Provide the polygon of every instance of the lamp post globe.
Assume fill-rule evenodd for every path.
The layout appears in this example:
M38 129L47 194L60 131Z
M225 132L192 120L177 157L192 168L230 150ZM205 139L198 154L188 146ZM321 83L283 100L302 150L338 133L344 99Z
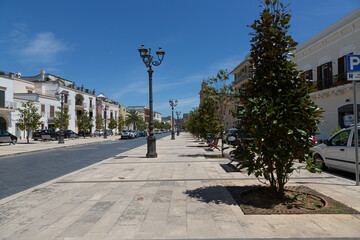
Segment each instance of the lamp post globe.
M145 65L148 69L149 81L149 108L150 112L149 125L149 135L147 138L147 152L146 157L149 158L157 158L156 147L156 138L154 134L153 127L153 101L152 80L152 75L153 73L152 66L159 66L162 62L164 58L165 52L161 47L156 51L157 59L158 60L154 60L154 58L151 54L151 48L147 49L143 44L138 50L143 61Z

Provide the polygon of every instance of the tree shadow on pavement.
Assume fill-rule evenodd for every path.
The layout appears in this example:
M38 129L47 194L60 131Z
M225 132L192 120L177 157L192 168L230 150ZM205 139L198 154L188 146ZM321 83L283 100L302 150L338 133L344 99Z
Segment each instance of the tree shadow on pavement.
M223 204L234 205L238 205L232 196L231 192L232 193L236 192L236 193L240 194L244 191L260 187L258 186L260 185L238 186L225 186L217 185L215 186L203 187L192 190L188 190L184 192L191 198L195 198L202 202L208 203Z

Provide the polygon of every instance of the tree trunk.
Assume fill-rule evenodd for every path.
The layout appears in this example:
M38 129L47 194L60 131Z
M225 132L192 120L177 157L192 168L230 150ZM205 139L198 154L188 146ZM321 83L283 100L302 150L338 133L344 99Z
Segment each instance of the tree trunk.
M29 129L28 127L27 132L27 143L29 143L30 127Z

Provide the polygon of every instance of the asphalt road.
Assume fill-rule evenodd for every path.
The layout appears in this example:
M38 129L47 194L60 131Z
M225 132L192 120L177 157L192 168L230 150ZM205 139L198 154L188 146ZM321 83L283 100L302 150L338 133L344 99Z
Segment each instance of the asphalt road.
M85 145L81 145L68 148L64 148L20 155L9 157L0 158L0 199L1 199L59 177L98 162L142 145L146 144L146 138L139 138L135 139L128 139ZM170 134L167 132L166 134L156 135L157 140ZM147 155L145 151L143 155Z

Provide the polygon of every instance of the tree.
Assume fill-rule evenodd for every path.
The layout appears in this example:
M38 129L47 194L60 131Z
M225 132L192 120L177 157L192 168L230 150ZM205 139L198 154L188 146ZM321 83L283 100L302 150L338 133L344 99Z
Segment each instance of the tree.
M157 120L154 120L153 125L154 123L154 128L157 129L162 129L163 126L162 123Z
M116 119L110 118L108 126L108 128L112 130L116 128L117 128L117 121L115 120Z
M145 131L147 129L147 125L145 121L141 121L139 122L138 122L137 126L138 130L143 131Z
M125 121L122 115L120 115L118 119L118 124L117 125L119 133L123 130L125 125Z
M91 117L90 117L88 112L85 109L81 114L78 119L78 129L80 130L84 130L84 131L88 130L90 131L93 126ZM85 133L84 136L85 138Z
M138 111L134 110L130 110L128 113L126 120L126 122L129 126L131 124L133 125L135 130L137 129L136 126L136 124L140 123L142 120L142 119Z
M198 123L199 133L201 138L206 139L209 135L214 136L218 135L221 129L217 112L218 106L218 102L212 98L208 97L200 104L199 108L198 117L199 118Z
M96 117L95 121L96 129L104 129L104 120L101 114L97 114Z
M42 116L38 113L38 109L34 104L33 102L29 101L26 102L21 104L22 108L16 109L20 112L19 116L18 125L21 130L26 130L27 134L27 143L29 143L30 130L36 130L42 123L40 120Z
M163 126L164 129L170 130L171 128L171 124L167 123L166 122Z
M56 111L55 113L54 124L55 130L56 128L60 129L61 127L61 107L58 107L59 111ZM63 111L63 120L62 125L63 123L63 129L68 129L69 123L69 119L70 117L68 113L68 109L66 108L64 108Z
M248 174L253 174L257 177L264 177L266 182L281 198L284 194L284 187L293 171L297 169L294 165L295 159L306 164L306 169L312 172L319 171L314 161L309 156L314 143L308 139L316 133L321 112L310 98L309 94L313 87L309 87L309 83L300 78L293 62L288 59L297 44L288 33L289 23L291 16L281 2L277 0L264 0L264 9L259 19L250 26L253 30L251 43L251 58L254 69L253 78L248 81L244 90L240 91L239 98L240 102L238 115L243 117L239 127L244 136L241 136L240 143L235 152L235 157L241 160L241 168L247 168Z
M233 103L234 88L231 82L229 82L229 75L226 68L225 70L222 69L218 71L216 76L211 77L207 79L207 87L204 91L207 95L209 97L213 98L217 103L218 108L217 109L217 113L219 121L219 125L220 135L222 140L221 149L222 155L224 150L223 133L226 127L225 120L225 113L230 107L231 103ZM234 110L236 109L231 109Z
M200 132L199 128L200 122L199 112L199 108L194 108L194 109L190 111L189 115L189 119L188 120L185 124L185 126L188 130L188 131L194 135L198 138L200 138Z

